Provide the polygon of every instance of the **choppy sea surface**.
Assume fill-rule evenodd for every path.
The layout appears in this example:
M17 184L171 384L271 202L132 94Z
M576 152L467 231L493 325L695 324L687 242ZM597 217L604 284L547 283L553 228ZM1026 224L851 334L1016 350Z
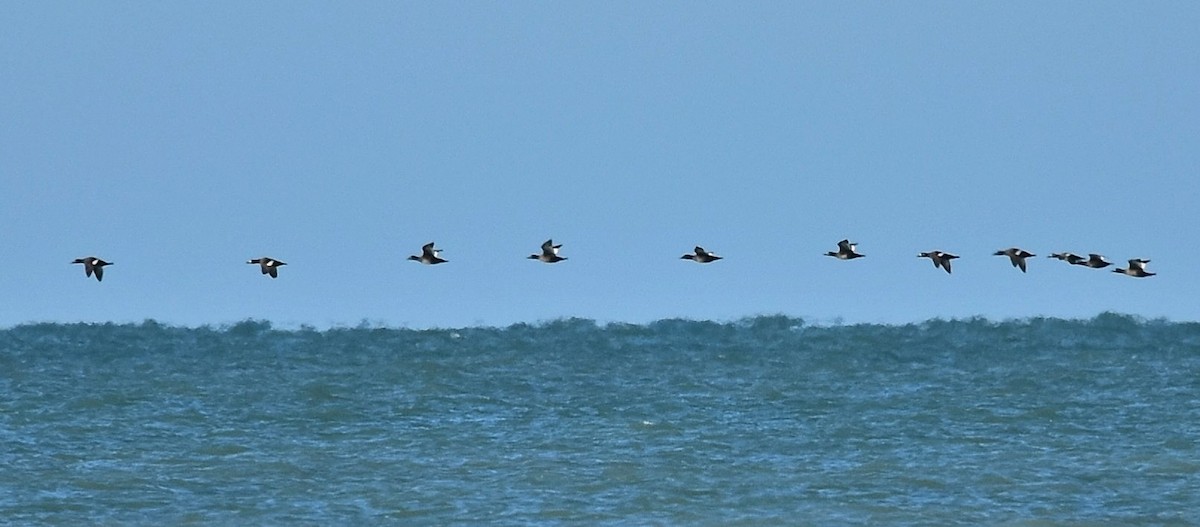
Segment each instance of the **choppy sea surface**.
M1090 320L936 321L900 326L816 326L788 317L761 317L726 323L668 320L645 325L602 324L575 319L500 328L414 330L371 327L283 330L255 320L224 327L178 328L151 322L132 325L36 324L0 330L0 521L12 524L137 525L1193 525L1200 520L1200 325L1104 314Z

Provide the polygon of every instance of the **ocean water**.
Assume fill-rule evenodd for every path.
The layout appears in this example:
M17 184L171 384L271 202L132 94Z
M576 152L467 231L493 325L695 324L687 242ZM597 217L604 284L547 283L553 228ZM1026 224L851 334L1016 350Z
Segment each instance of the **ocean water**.
M1200 325L1105 314L1090 320L936 321L904 326L816 326L787 317L761 317L726 323L668 320L645 325L600 324L576 319L507 327L420 331L367 327L325 330L281 330L253 320L222 328L175 328L151 322L132 325L26 325L0 331L0 522L8 524L129 525L1193 525L1200 521Z

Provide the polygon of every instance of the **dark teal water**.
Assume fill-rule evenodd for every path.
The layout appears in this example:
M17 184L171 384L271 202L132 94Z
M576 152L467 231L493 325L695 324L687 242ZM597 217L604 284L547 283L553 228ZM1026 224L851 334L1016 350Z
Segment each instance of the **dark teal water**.
M288 525L1192 525L1200 516L1200 324L1151 321L1106 314L1091 320L937 321L905 326L814 327L794 318L764 317L728 323L682 321L602 326L581 319L512 327L424 331L371 328L284 331L253 321L225 328L177 328L158 325L27 325L0 331L0 519L13 524Z

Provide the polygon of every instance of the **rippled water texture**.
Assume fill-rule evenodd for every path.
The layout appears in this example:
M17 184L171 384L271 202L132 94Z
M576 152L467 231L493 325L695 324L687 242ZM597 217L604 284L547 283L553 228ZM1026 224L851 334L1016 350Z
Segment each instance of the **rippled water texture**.
M645 326L607 325L577 319L505 328L422 331L368 328L282 331L256 321L225 328L172 328L149 322L139 325L30 325L0 331L0 518L13 523L97 524L728 525L1189 525L1200 516L1200 326L1102 314L1093 320L933 321L918 325L814 327L794 318L764 317L729 323L663 321Z

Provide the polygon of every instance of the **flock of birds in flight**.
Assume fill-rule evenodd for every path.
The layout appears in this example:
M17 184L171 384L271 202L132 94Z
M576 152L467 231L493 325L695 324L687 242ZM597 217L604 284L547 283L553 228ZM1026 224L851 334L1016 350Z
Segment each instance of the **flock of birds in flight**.
M1113 265L1100 254L1090 253L1087 258L1068 252L1062 253L1052 253L1049 257L1067 262L1067 263L1096 269L1103 268ZM1017 247L1012 247L1007 249L996 251L993 256L1008 256L1013 267L1019 268L1023 272L1027 272L1027 259L1036 255ZM941 268L948 274L952 272L951 261L960 257L940 250L918 253L918 258L930 258L935 268ZM1151 260L1138 258L1128 260L1128 268L1115 268L1113 272L1140 278L1153 276L1157 273L1146 272L1146 266ZM838 243L838 251L825 253L825 255L843 260L849 260L866 256L857 252L857 245L845 239ZM696 247L697 253L703 252L702 248Z
M1049 258L1061 260L1071 264L1097 269L1114 265L1101 255L1092 253L1087 258L1068 252L1051 254ZM541 246L541 251L530 255L526 258L552 264L568 259L559 255L562 245L547 239ZM75 259L72 263L83 265L87 277L95 277L97 281L103 281L104 267L113 264L94 256ZM411 255L406 259L428 265L434 265L449 262L440 256L441 250L435 248L434 241L423 245L421 255ZM1027 271L1026 259L1037 256L1019 248L1014 247L994 252L994 256L1008 256L1013 267L1019 268L1023 272ZM960 257L940 250L918 253L919 258L929 258L935 267L943 269L948 274L952 272L951 261ZM1148 277L1157 274L1146 271L1147 259L1136 258L1128 260L1128 268L1116 268L1112 272L1140 278ZM857 252L857 245L846 239L839 241L837 252L826 252L824 255L842 260L851 260L866 256ZM279 268L287 264L282 261L268 257L247 260L247 264L259 264L262 274L277 279ZM696 245L692 253L684 254L679 258L703 264L711 263L723 258Z

